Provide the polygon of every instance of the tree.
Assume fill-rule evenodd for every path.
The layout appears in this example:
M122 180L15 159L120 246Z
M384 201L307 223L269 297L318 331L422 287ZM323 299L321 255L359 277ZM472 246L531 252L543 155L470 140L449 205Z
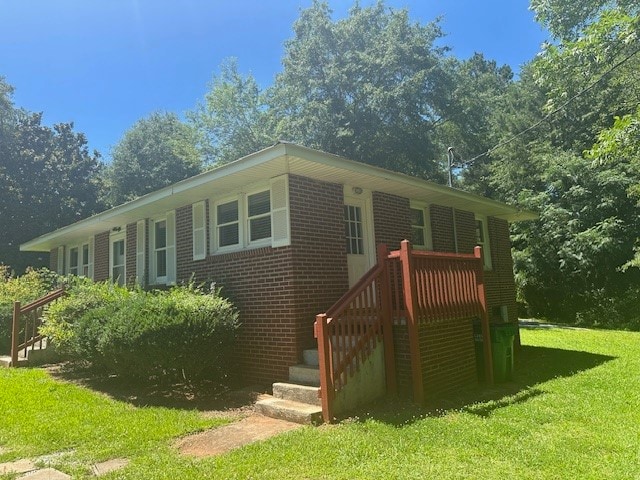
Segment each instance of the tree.
M111 205L117 205L199 173L202 169L202 161L197 146L196 134L192 128L179 120L176 114L155 112L148 117L137 121L131 129L127 131L112 151L112 162L106 170L106 182L108 189L106 200Z
M73 123L56 124L52 128L42 125L42 115L15 109L11 100L11 88L1 82L2 112L0 152L0 181L3 186L3 194L0 198L0 262L22 271L28 264L45 265L47 256L19 253L19 245L23 242L76 221L100 210L102 206L98 200L101 187L100 173L101 165L98 152L89 154L85 135L73 131Z
M271 120L264 92L260 89L255 79L250 75L243 77L238 71L237 61L232 59L225 62L221 68L221 73L212 80L210 90L205 96L204 102L197 106L195 110L189 113L188 118L199 134L200 148L208 163L224 164L269 146L278 140L278 132Z
M436 47L435 42L443 36L437 22L421 25L410 21L406 10L389 10L382 1L371 7L363 8L356 4L345 19L333 22L328 4L315 1L309 9L303 11L294 25L294 37L285 43L284 69L276 78L275 84L269 93L269 102L275 113L280 131L290 140L368 163L428 178L443 179L443 171L436 159L443 156L436 143L436 128L446 117L452 89L452 75L445 58L446 48Z

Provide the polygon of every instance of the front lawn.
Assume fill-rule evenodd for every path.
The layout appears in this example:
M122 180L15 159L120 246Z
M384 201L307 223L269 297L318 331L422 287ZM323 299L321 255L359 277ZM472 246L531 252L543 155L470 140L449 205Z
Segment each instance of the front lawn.
M149 479L312 478L343 479L422 479L426 478L517 479L629 479L640 478L640 334L628 332L554 329L522 331L523 348L515 381L485 393L489 399L478 403L465 402L463 397L451 399L439 410L428 413L398 403L398 408L383 404L340 424L294 431L261 443L250 445L217 458L203 459L182 458L168 446L170 437L213 424L194 413L153 408L139 408L110 400L89 391L50 380L43 372L34 370L0 371L0 446L8 450L0 460L20 455L72 450L67 462L80 479L83 462L125 455L133 460L128 467L105 478Z

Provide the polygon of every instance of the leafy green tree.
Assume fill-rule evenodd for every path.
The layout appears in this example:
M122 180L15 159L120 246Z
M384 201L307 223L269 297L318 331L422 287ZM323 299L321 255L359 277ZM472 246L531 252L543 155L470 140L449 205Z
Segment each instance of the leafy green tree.
M189 113L188 118L199 134L200 147L207 162L211 164L224 164L269 146L278 140L277 129L271 120L265 95L252 75L244 77L239 73L236 60L230 59L222 65L220 74L214 78L204 100L194 111Z
M0 182L3 186L3 194L0 198L0 262L9 265L20 272L28 265L41 265L47 263L47 255L37 255L19 252L20 243L76 221L100 210L102 206L98 200L102 185L100 179L101 165L98 152L89 153L85 136L73 131L73 124L56 124L52 128L42 125L42 115L15 109L11 100L12 89L4 82L0 82L2 112L0 152Z
M197 146L196 134L190 126L180 121L176 114L156 112L134 124L113 149L111 162L106 171L106 182L108 189L106 199L109 204L116 205L133 199L196 174L202 170L202 161Z
M382 1L366 9L356 4L345 19L333 21L327 3L315 1L311 7L303 11L293 27L295 36L285 44L284 69L277 77L270 94L270 105L274 109L280 131L289 140L376 165L429 178L443 178L443 171L436 159L445 155L437 146L436 129L446 118L453 88L453 76L445 57L446 48L434 45L443 35L436 21L425 25L411 22L407 10L389 10Z

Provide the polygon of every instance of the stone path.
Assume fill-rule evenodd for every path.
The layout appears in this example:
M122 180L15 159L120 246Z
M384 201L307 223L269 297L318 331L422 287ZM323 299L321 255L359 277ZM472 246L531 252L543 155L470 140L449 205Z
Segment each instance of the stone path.
M19 479L38 480L67 480L72 478L68 475L53 468L39 468L36 463L41 463L45 457L41 457L36 459L22 459L10 462L0 463L0 475L5 474L22 474ZM129 463L128 459L116 458L107 461L92 465L91 470L95 477L99 477L116 470L123 468Z
M282 420L275 419L254 413L237 422L207 431L181 438L174 445L182 454L199 457L219 455L253 442L264 440L284 432L302 428L303 425Z

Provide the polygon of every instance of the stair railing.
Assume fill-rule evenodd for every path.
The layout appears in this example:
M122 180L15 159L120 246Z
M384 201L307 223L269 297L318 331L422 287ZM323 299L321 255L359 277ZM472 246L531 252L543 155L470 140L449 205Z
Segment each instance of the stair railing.
M21 302L15 301L13 305L13 314L11 338L11 366L18 367L19 354L23 349L26 358L29 347L34 350L37 344L41 349L45 337L40 334L40 327L42 323L42 316L45 308L54 301L62 296L66 293L64 288L59 288L32 302L22 307Z
M485 373L488 384L493 382L492 360L481 248L476 246L473 254L462 254L420 251L412 250L410 242L404 240L399 251L389 252L386 246L380 245L378 249L378 263L357 282L338 302L325 313L317 315L314 328L318 346L322 408L324 421L329 422L333 419L335 396L373 351L378 342L384 341L385 369L388 393L396 393L396 375L393 345L393 325L407 324L410 350L414 401L422 403L424 395L418 331L421 325L442 320L480 318L482 327Z
M318 348L321 396L324 422L330 422L333 418L333 406L336 394L360 368L384 337L385 351L385 364L387 371L387 388L395 391L395 369L393 365L393 341L390 311L388 271L386 267L388 256L387 246L381 245L378 250L378 264L370 270L332 307L325 313L316 316L315 335L318 341Z

